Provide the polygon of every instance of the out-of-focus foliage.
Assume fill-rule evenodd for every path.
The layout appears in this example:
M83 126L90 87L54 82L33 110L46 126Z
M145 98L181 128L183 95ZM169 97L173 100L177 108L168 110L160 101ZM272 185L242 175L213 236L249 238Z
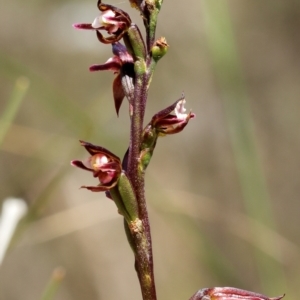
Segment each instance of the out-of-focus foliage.
M290 299L296 299L300 277L300 237L299 233L300 163L300 72L299 63L300 41L300 3L295 0L279 1L275 0L255 1L235 0L165 1L159 19L158 36L166 36L170 48L167 55L159 62L150 91L146 123L157 112L175 101L184 90L188 106L198 115L181 134L159 140L151 163L147 170L146 186L152 227L158 297L162 299L188 299L197 289L213 286L235 286L269 295L286 293ZM74 300L89 299L140 299L140 292L133 266L133 257L123 231L122 218L118 215L112 202L102 194L78 189L82 185L93 185L89 175L69 166L70 159L84 159L85 152L77 141L81 139L103 146L122 157L128 146L128 113L126 105L121 108L120 117L116 118L111 87L113 76L112 72L89 73L88 68L92 64L105 62L111 55L111 47L98 43L94 32L76 31L71 25L78 22L91 22L98 13L95 1L31 1L9 0L0 7L0 117L9 105L16 81L21 77L28 78L30 85L16 116L6 132L0 150L0 203L8 197L21 197L29 204L29 214L22 220L13 243L0 268L0 300L20 299L24 300L41 299L52 271L60 265L66 270L66 276L54 299ZM266 189L270 201L269 214L273 221L271 227L259 219L261 207L255 204L255 217L249 214L231 137L230 113L235 114L235 105L229 113L222 81L232 77L237 60L242 79L235 82L227 81L227 86L232 85L232 91L239 89L241 80L248 103L248 113L253 123L254 141ZM224 25L224 32L217 12L211 9L218 1L227 6L233 36L226 38L217 50L220 55L232 47L234 40L233 66L227 60L223 64L215 62L214 23L221 36L228 34ZM130 13L135 21L140 24L138 12L130 8L129 1L111 3ZM260 266L275 265L277 271L268 276ZM240 151L247 157L247 149L242 142Z

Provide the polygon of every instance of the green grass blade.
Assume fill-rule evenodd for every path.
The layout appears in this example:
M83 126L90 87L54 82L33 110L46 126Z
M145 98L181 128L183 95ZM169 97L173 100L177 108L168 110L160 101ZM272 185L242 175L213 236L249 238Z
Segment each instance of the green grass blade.
M28 78L24 77L19 77L16 81L11 97L8 102L7 106L2 114L0 121L0 147L8 130L15 117L28 90L30 82L29 82Z
M53 272L49 282L48 283L41 298L41 300L53 300L65 276L65 271L63 268L59 267L58 266Z

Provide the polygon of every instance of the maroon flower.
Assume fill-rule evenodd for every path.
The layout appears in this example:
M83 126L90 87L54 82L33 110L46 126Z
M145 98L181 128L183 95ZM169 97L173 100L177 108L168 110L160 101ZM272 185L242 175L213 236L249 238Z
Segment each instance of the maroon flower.
M168 134L174 134L179 132L183 130L188 123L190 119L195 117L194 113L190 112L187 114L185 113L186 109L185 109L184 105L186 101L183 94L183 96L173 104L165 109L154 115L150 123L151 127L156 129L159 135L162 136ZM172 114L173 110L175 112Z
M133 81L134 83L134 64L132 56L128 52L125 46L118 42L112 44L112 49L114 56L108 59L104 64L98 65L94 65L90 67L90 71L95 71L110 70L114 72L116 76L113 82L113 94L115 107L117 114L118 114L125 95L128 99L130 103L133 96L134 90Z
M128 14L122 10L115 7L111 5L101 3L101 0L99 0L97 5L100 11L100 16L96 17L93 23L75 24L73 26L78 29L96 30L97 36L100 42L105 44L109 44L114 43L120 40L124 35L131 24L131 20ZM100 31L101 30L105 30L109 35L108 37L104 37Z
M82 186L82 188L86 188L90 190L95 192L108 191L116 185L120 176L122 169L121 162L119 158L105 148L98 146L82 141L80 141L81 145L85 147L85 148L91 155L86 162L79 161L77 160L71 161L71 165L81 168L88 171L92 172L94 177L99 179L100 184L96 186Z
M214 288L205 288L200 290L189 299L190 300L278 300L283 299L284 295L278 297L270 298L261 294L256 293L249 291L244 290L230 287L216 287Z

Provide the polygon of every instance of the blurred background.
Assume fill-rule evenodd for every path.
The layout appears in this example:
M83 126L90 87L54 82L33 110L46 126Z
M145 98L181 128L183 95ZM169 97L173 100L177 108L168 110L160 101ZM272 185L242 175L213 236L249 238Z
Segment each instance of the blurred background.
M286 293L286 299L297 299L300 279L300 96L300 2L296 0L267 0L263 1L229 0L173 1L165 0L159 18L157 37L165 36L170 46L168 53L158 64L149 94L146 122L157 112L175 101L185 92L188 107L197 115L180 134L160 139L146 176L146 191L152 228L157 291L159 299L187 299L200 288L216 286L233 286L274 296ZM96 1L11 0L2 2L0 14L0 114L1 118L0 141L0 200L2 226L6 214L3 204L10 198L19 198L27 204L27 212L15 229L9 249L0 264L0 300L68 299L141 299L138 282L133 266L133 256L125 238L122 221L113 203L102 194L79 189L80 185L91 185L97 182L87 173L71 167L69 161L88 157L78 142L79 138L103 146L122 157L127 148L129 135L128 106L125 100L117 119L114 108L111 87L114 76L112 72L89 73L88 66L103 63L111 56L111 47L98 43L94 32L73 30L72 23L91 22L98 14ZM141 24L138 12L131 9L126 1L109 1L130 14L135 23ZM1 226L2 234L9 229Z

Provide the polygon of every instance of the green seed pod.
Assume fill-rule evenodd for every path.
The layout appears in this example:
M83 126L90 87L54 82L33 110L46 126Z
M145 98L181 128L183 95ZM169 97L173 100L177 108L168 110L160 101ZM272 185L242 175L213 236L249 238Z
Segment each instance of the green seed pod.
M131 219L125 207L122 199L117 186L110 190L110 194L118 209L119 214L121 214L128 223L129 221L130 223Z
M127 31L128 37L131 47L132 50L136 58L141 60L145 60L146 58L146 51L144 42L138 27L134 24L132 23L128 29Z
M147 148L143 150L142 150L140 154L140 160L139 167L140 171L145 172L145 171L149 164L153 154L153 149Z
M130 246L134 253L136 253L136 246L133 239L131 231L127 222L124 217L124 227L127 239Z
M138 212L138 205L135 194L132 187L131 183L128 178L124 171L123 170L119 178L117 185L118 190L124 206L129 217L129 221L133 221L139 217ZM127 218L126 221L128 221Z

